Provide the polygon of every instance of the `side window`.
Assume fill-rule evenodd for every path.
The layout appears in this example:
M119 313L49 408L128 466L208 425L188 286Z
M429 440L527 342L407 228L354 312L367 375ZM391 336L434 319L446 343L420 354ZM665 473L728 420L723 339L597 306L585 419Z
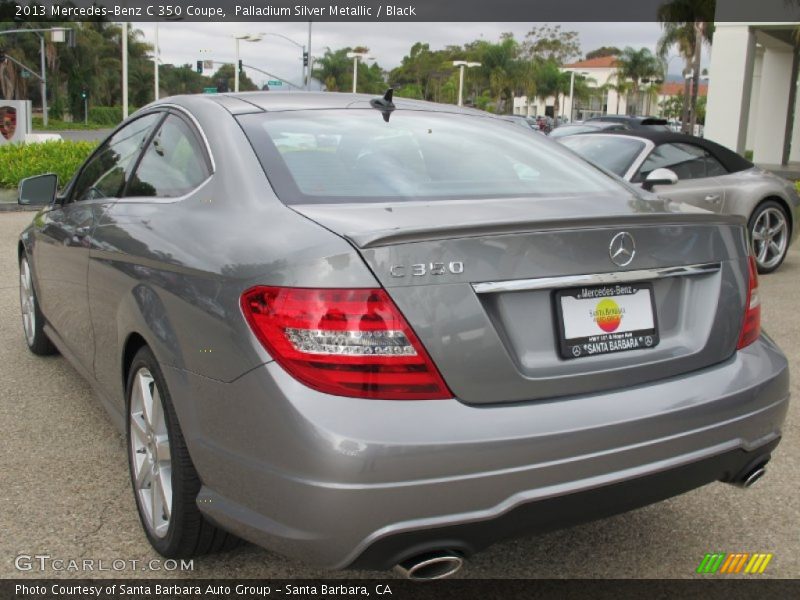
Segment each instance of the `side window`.
M145 151L125 193L129 197L177 197L190 192L210 176L210 170L205 154L199 141L192 129L183 119L175 115L169 115L163 123Z
M70 202L101 198L113 198L119 196L134 164L153 126L164 115L160 113L152 113L132 121L109 138L84 167L74 183L69 199Z
M727 170L718 160L701 147L692 144L676 143L666 143L656 147L643 163L634 179L635 182L643 182L650 172L657 168L668 168L675 172L680 180L685 180L710 177L726 174Z
M706 152L705 160L706 166L706 172L708 177L713 177L725 175L729 174L729 171L713 156L709 153Z

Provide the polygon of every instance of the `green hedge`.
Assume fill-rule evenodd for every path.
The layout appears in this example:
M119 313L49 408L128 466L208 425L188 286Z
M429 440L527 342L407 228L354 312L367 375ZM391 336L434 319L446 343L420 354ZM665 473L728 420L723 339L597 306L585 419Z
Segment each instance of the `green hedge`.
M115 126L122 121L122 107L112 107L94 106L89 108L89 121L100 125Z
M109 127L113 127L117 125L123 120L122 107L118 106L107 107L103 106L93 106L89 108L89 122ZM133 114L137 109L134 107L129 107L129 114Z
M22 179L31 176L50 172L58 174L61 186L67 182L85 159L96 146L96 142L76 141L50 141L50 142L26 144L6 144L0 146L0 187L16 187Z
M33 132L48 131L79 130L85 130L108 129L110 125L92 123L84 124L83 120L69 122L50 118L47 127L44 126L42 117L35 115L32 119Z

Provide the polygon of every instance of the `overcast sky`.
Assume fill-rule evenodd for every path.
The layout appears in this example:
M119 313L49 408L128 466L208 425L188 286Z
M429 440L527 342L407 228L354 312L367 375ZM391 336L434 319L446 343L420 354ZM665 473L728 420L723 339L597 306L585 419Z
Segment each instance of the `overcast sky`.
M512 32L520 41L537 23L335 23L319 22L312 26L312 55L321 55L327 46L335 49L347 46L366 45L382 68L387 70L398 66L413 44L418 41L428 42L432 49L439 49L451 44L458 45L480 38L495 42L503 32ZM212 23L186 22L162 23L158 27L162 63L186 64L202 58L233 63L235 50L232 36L236 34L270 32L282 34L301 44L307 44L308 22ZM562 29L578 31L583 54L604 45L654 48L661 31L659 23L562 23ZM240 42L240 50L242 61L291 81L299 81L301 69L301 49L276 36L267 36L259 43ZM142 30L146 40L152 43L154 39L154 23L136 23L136 27ZM263 83L269 78L250 70L247 74L257 83ZM680 73L681 61L676 59L669 62L670 73Z

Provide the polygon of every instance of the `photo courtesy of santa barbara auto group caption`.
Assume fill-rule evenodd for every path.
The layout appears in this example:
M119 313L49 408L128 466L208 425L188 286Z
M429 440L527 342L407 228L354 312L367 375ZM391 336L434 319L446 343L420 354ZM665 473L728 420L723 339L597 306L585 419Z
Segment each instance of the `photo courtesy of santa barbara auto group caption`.
M0 0L0 600L211 600L281 598L356 600L692 598L718 600L800 597L800 312L800 0L184 0Z

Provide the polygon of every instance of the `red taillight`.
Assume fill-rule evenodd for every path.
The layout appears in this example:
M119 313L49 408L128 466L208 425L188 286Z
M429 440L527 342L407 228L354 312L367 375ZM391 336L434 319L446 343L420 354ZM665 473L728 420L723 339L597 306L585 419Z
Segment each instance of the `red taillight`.
M242 294L241 303L246 320L259 340L276 361L291 375L312 388L334 395L365 398L405 400L410 399L442 399L453 397L434 364L401 313L383 289L314 289L258 286Z
M744 319L737 348L741 349L756 341L760 334L760 298L758 290L758 276L755 258L751 255L749 258L749 280Z

